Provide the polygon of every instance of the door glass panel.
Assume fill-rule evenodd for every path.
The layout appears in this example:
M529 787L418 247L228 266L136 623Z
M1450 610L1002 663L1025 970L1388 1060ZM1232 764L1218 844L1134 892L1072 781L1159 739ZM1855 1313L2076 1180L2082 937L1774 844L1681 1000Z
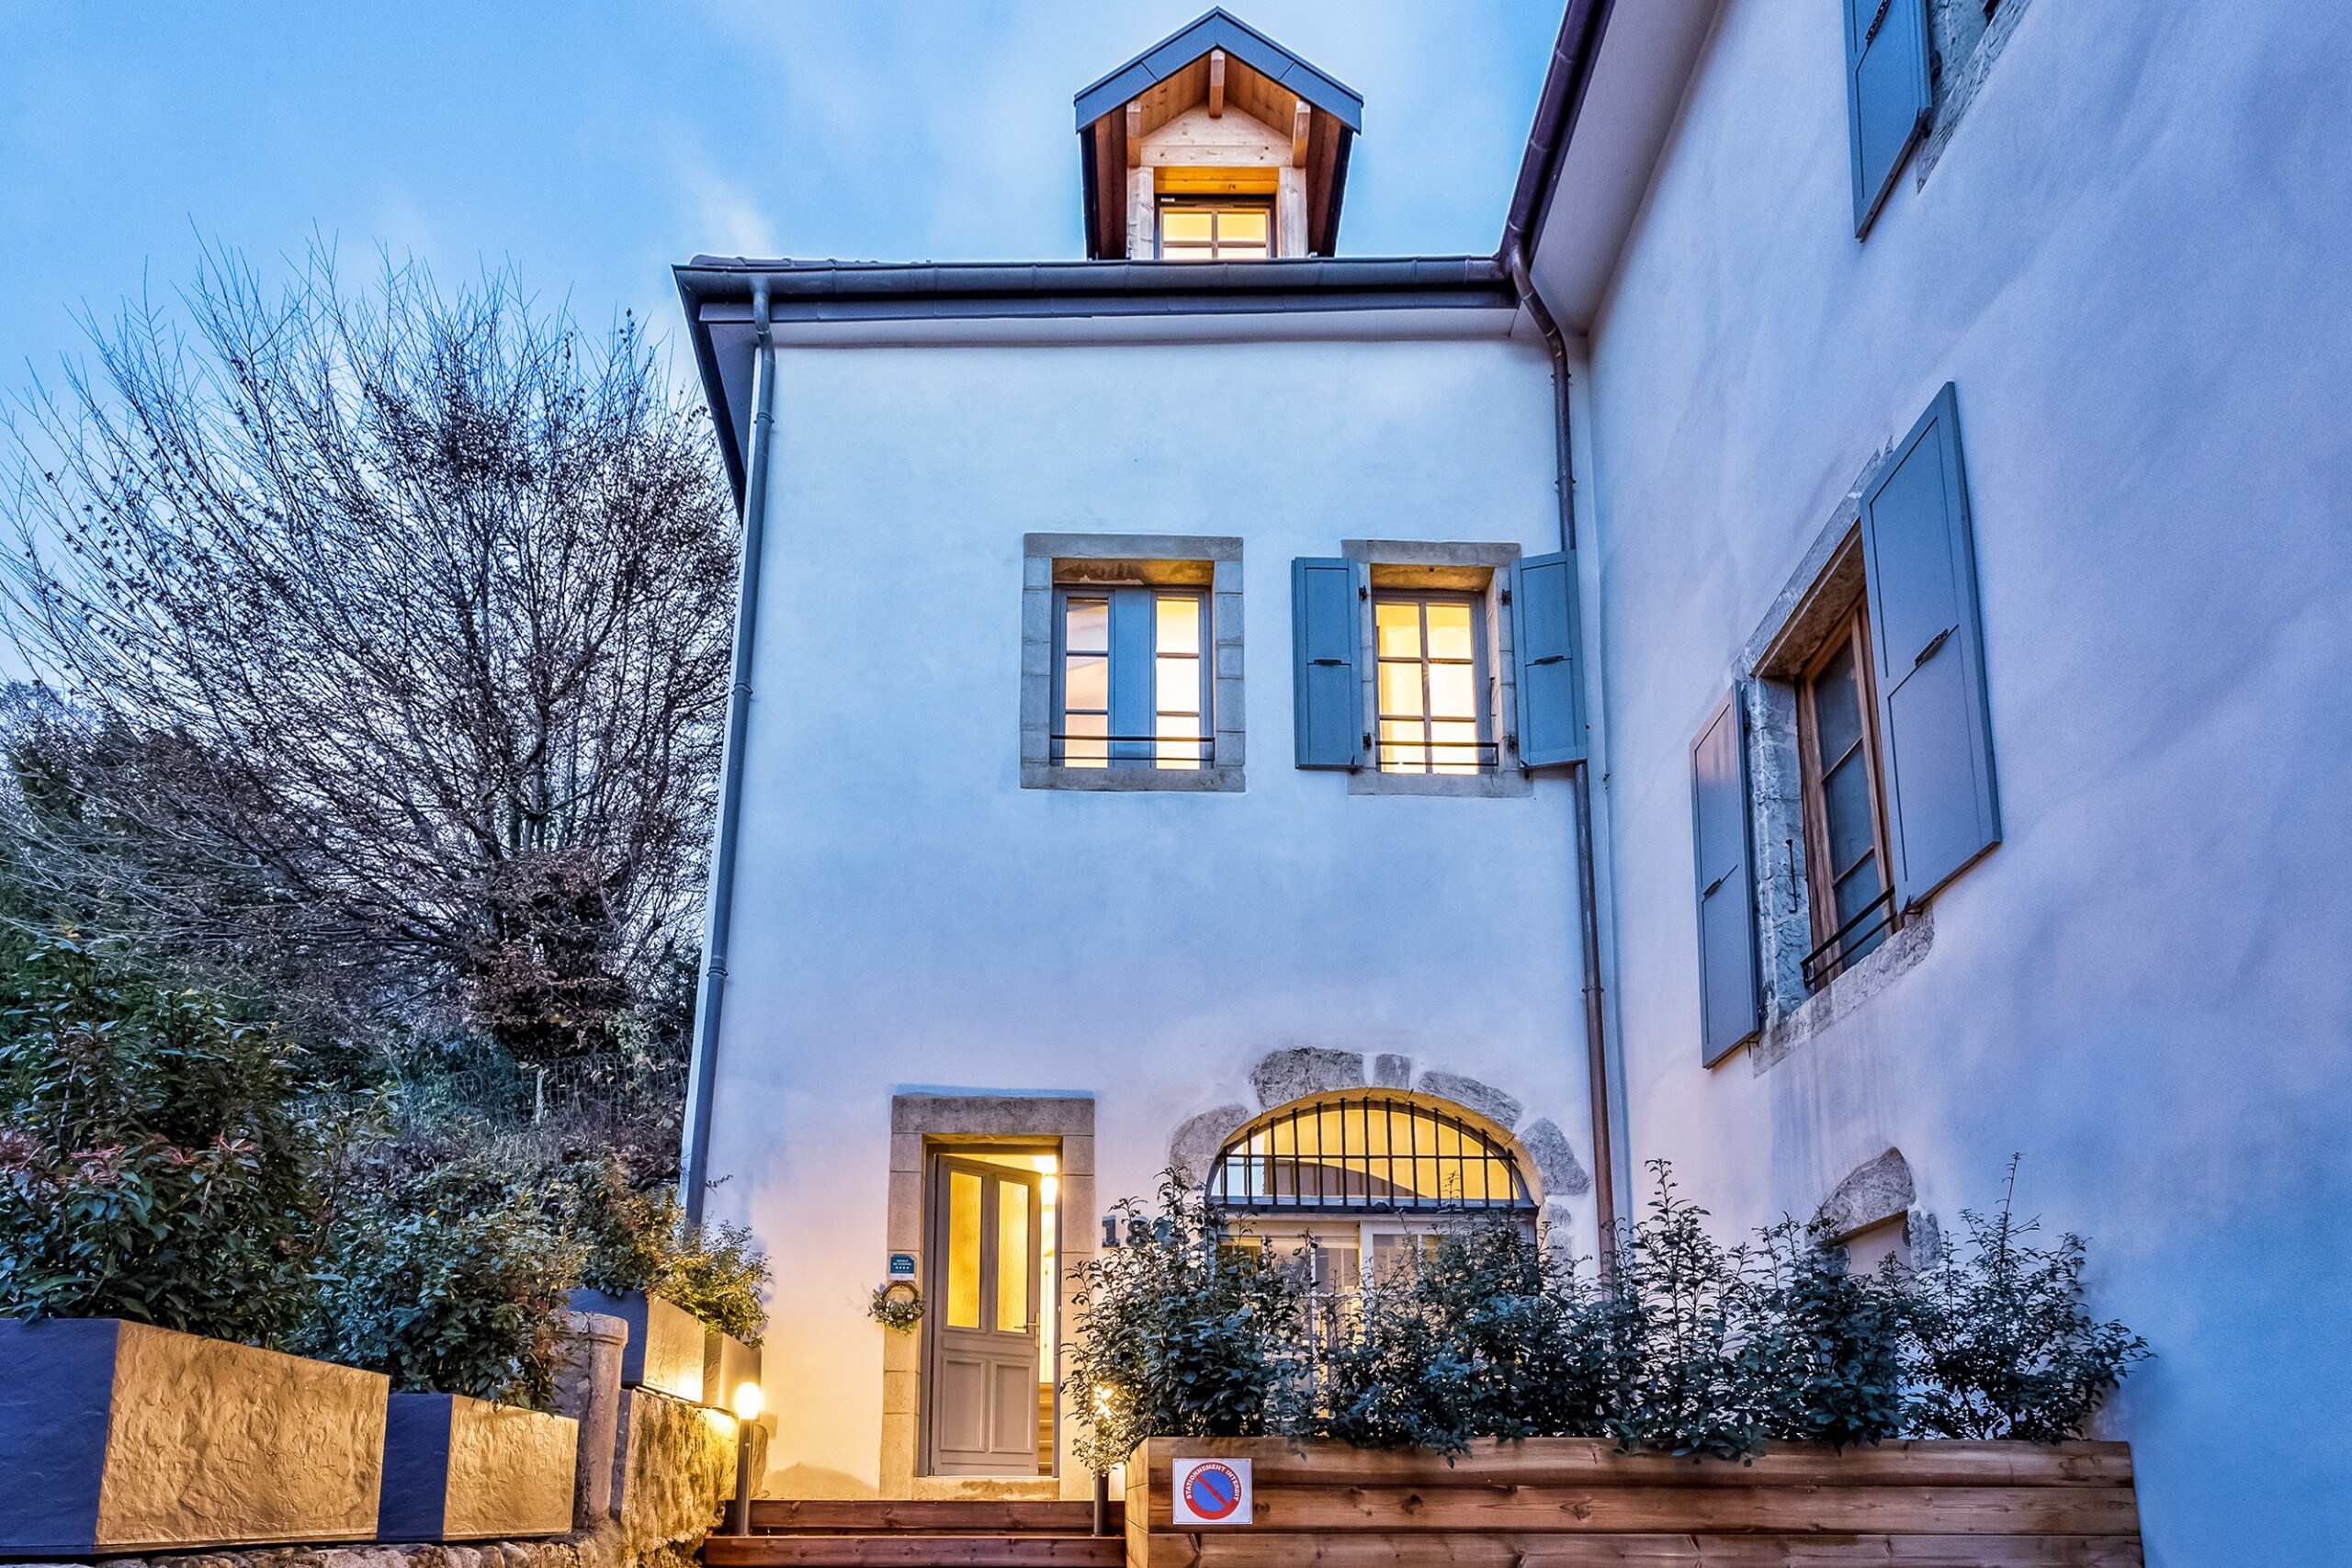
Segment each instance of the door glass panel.
M1029 1323L1029 1241L1031 1231L1030 1188L1022 1182L998 1181L997 1186L998 1207L996 1328L1003 1332L1026 1332Z
M978 1328L980 1325L980 1266L982 1178L976 1173L952 1169L948 1182L946 1324L948 1327Z

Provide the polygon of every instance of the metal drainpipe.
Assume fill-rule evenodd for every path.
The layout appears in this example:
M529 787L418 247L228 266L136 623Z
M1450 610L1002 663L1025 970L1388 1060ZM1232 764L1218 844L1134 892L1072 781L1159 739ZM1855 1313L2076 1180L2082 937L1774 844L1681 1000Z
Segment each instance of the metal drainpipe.
M761 277L752 286L754 344L752 408L743 504L743 541L729 707L723 742L722 787L707 925L707 967L698 997L681 1180L681 1200L688 1221L700 1223L707 1180L713 1071L723 1004L731 921L743 765L743 743L751 695L750 671L754 641L773 425L774 371L769 284Z
M1579 919L1585 983L1583 993L1600 1267L1604 1276L1613 1271L1618 1227L1613 1128L1611 1115L1593 839L1589 759L1573 764L1573 780L1578 868ZM1576 548L1566 347L1556 323L1532 286L1524 248L1513 247L1506 258L1521 303L1544 337L1554 368L1561 549L1571 552Z

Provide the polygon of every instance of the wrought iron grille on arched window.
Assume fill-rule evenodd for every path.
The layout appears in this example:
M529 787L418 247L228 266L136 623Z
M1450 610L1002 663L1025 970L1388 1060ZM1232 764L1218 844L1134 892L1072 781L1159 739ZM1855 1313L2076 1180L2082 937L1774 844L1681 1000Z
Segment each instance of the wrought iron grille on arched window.
M1247 1127L1225 1146L1208 1178L1209 1201L1232 1211L1432 1212L1453 1209L1532 1209L1528 1190L1511 1154L1460 1117L1399 1097L1329 1097L1294 1105Z

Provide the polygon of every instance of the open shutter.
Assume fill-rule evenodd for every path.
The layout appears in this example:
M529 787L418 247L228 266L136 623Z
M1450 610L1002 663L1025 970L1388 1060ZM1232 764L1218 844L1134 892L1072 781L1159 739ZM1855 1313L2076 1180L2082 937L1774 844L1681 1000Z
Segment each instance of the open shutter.
M1701 980L1702 1063L1711 1066L1757 1032L1761 1024L1745 715L1737 687L1701 729L1690 750Z
M1360 566L1344 558L1300 558L1293 561L1295 712L1297 767L1322 769L1354 769L1362 755L1363 697L1357 670L1360 626Z
M1929 39L1925 0L1844 0L1851 159L1856 236L1864 235L1887 195L1908 152L1930 119Z
M1906 908L1922 902L2000 839L1973 546L1953 387L1948 383L1867 490L1861 511L1867 591L1880 712L1880 730L1897 901Z
M1514 564L1511 582L1517 662L1518 745L1520 759L1528 767L1576 762L1586 756L1586 730L1578 660L1578 597L1576 561L1572 551L1522 558Z

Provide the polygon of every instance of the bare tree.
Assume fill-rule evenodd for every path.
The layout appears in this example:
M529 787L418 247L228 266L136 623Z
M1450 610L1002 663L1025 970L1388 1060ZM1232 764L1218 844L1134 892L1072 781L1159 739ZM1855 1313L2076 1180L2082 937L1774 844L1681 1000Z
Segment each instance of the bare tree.
M192 334L153 303L130 308L59 394L35 389L14 419L6 504L18 536L0 609L41 691L16 705L12 733L28 859L61 898L99 899L191 951L293 976L343 1013L457 1005L526 1057L585 1050L697 902L727 682L736 527L701 413L672 392L633 321L597 342L522 296L510 274L446 294L420 266L386 265L375 288L354 294L320 254L277 296L236 256L213 254L181 299Z

